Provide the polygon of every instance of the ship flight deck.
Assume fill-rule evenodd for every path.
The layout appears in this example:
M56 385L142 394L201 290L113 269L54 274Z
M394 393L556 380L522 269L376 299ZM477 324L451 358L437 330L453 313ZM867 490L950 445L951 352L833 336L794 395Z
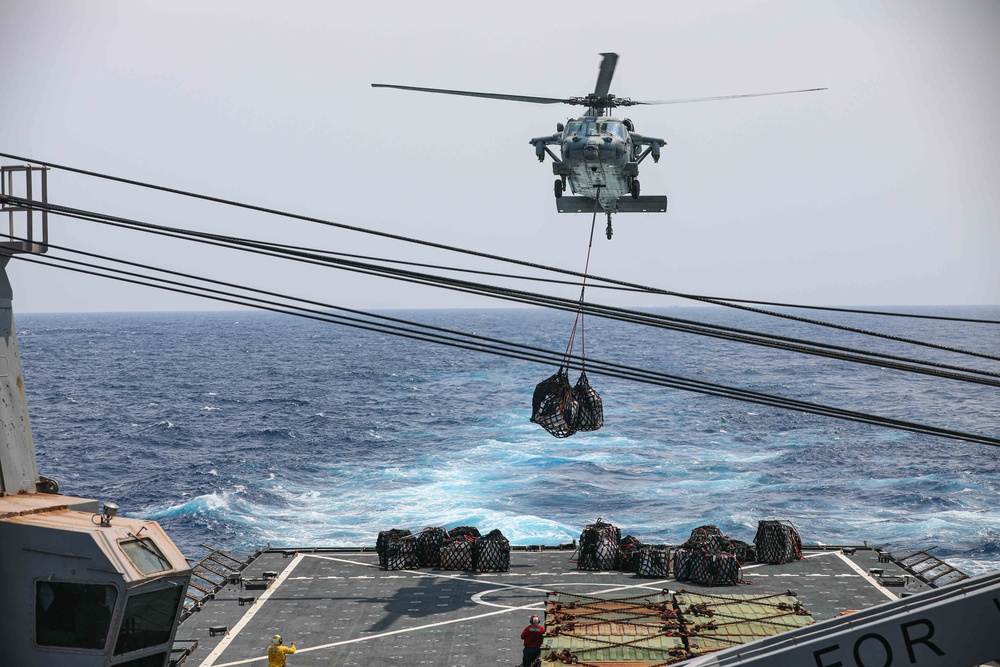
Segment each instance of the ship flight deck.
M574 550L514 548L508 573L479 573L433 569L387 571L380 567L374 549L282 549L262 552L180 624L175 641L175 664L196 667L234 667L238 665L267 665L266 649L273 634L281 634L286 645L295 642L298 652L288 658L288 665L339 665L365 667L392 665L433 665L455 667L519 664L522 644L519 637L531 614L543 612L547 593L620 597L680 590L717 595L760 595L793 593L817 622L844 612L867 608L927 589L926 585L868 547L805 547L802 560L783 565L749 564L742 571L745 584L711 587L673 580L640 578L628 572L580 571L571 560ZM884 581L905 581L905 585L886 587L868 572L872 567L883 570Z

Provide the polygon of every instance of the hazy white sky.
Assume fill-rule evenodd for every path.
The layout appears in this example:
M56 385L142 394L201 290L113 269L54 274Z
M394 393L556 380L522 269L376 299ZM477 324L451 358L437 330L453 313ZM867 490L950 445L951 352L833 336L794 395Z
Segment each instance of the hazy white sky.
M0 0L0 151L581 271L586 251L589 216L556 214L550 165L538 165L527 139L550 133L577 109L374 89L373 82L549 96L584 95L593 89L602 51L621 54L611 92L640 99L682 98L828 86L828 92L627 110L639 132L667 139L660 164L642 163L643 193L669 195L668 214L616 216L614 240L605 240L600 220L590 268L597 274L684 292L818 304L1000 304L1000 3L994 0L657 2L609 3L331 2ZM50 241L361 308L495 306L503 303L345 274L257 260L57 218L50 228ZM56 171L49 176L50 202L156 222L358 253L476 266L473 261L311 225L177 199ZM216 304L14 262L9 270L19 312L222 308ZM628 305L668 304L627 295L594 295L595 300Z

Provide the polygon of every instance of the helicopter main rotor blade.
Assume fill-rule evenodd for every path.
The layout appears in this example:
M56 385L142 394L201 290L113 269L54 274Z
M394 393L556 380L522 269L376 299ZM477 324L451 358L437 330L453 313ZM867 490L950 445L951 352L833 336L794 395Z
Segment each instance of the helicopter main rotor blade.
M489 93L431 88L386 84L380 84L372 83L371 86L377 88L391 88L414 91L435 93L484 98L515 101L542 104L553 104L562 103L573 104L571 100L563 98L555 98Z
M609 92L611 82L618 58L618 55L614 53L602 53L603 58L593 96L600 98L606 97Z
M651 101L632 101L631 104L640 105L658 105L675 104L695 102L724 100L731 99L755 97L810 92L828 90L828 88L814 88L808 89L762 93L697 98Z

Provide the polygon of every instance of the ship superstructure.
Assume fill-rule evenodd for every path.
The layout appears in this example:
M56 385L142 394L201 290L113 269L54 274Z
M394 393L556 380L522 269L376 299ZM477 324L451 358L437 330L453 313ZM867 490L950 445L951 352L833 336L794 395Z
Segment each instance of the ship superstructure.
M9 220L9 236L0 243L0 578L0 614L6 660L13 665L75 667L161 667L166 664L186 595L191 569L181 553L156 522L118 516L115 503L58 495L58 483L38 474L12 306L12 291L5 268L13 253L44 254L49 236L44 212L38 220L31 210L3 206ZM21 188L29 200L37 192L46 197L46 169L26 166L2 168L3 195Z

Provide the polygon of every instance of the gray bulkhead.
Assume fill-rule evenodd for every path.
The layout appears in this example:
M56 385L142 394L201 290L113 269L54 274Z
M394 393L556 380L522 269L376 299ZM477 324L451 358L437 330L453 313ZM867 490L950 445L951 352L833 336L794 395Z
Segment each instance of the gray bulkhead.
M39 475L32 435L12 307L12 290L5 268L13 255L21 253L41 254L47 250L47 218L41 217L41 229L37 229L30 204L36 191L46 201L46 168L20 165L0 168L0 212L9 215L9 235L0 234L0 583L0 620L6 663L23 667L166 667L191 575L190 565L159 525L152 521L114 516L117 506L106 502L101 513L99 501L59 495L57 483ZM13 205L8 196L22 199Z

